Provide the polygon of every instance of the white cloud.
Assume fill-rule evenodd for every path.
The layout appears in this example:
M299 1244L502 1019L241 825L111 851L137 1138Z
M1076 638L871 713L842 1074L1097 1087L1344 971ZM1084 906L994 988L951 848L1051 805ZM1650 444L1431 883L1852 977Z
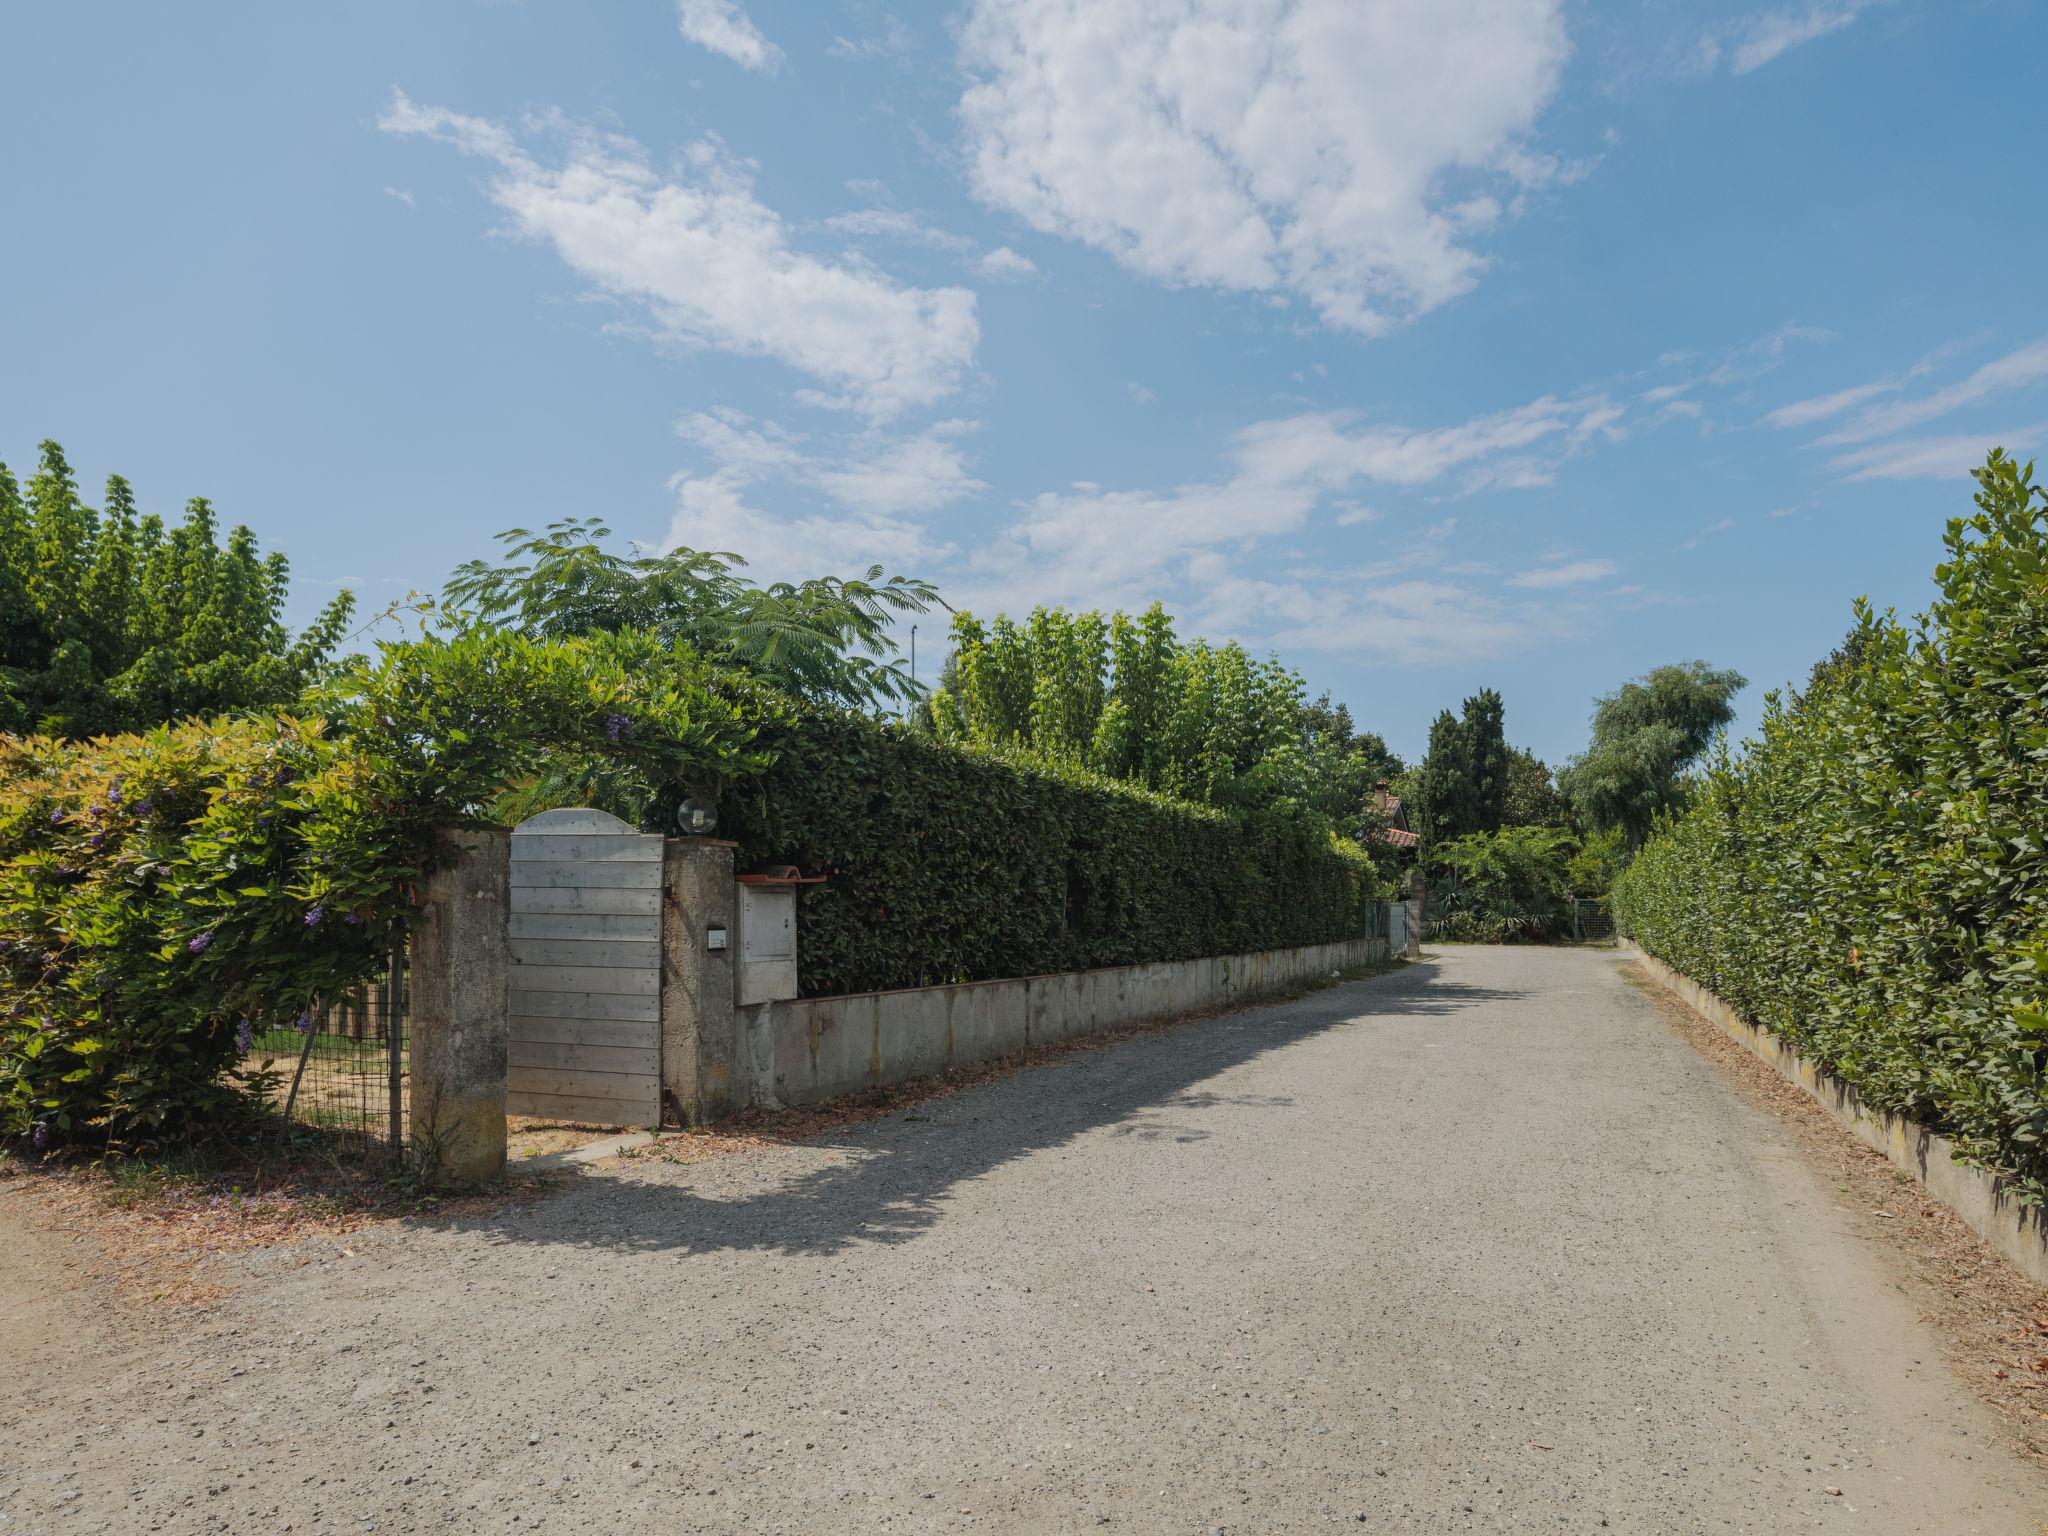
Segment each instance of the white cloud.
M1509 585L1529 589L1549 589L1589 583L1607 579L1618 573L1619 567L1615 561L1608 559L1588 559L1565 564L1544 566L1521 572L1510 579Z
M1143 407L1157 402L1157 393L1148 386L1135 381L1130 381L1125 384L1126 393L1133 403Z
M1676 546L1677 552L1691 552L1698 549L1709 540L1733 528L1736 524L1732 518L1724 518L1701 528L1698 532Z
M979 337L974 294L965 288L918 289L898 283L869 264L829 262L794 248L785 222L755 197L750 168L710 137L689 146L672 172L657 171L639 144L551 119L544 121L564 147L558 164L542 164L506 128L486 120L415 104L400 92L379 123L389 133L429 136L496 165L487 192L521 235L550 243L565 263L604 294L643 310L658 337L671 343L774 358L828 386L808 396L818 404L851 406L879 419L935 402L956 391L971 366Z
M1491 658L1516 651L1541 638L1570 633L1574 626L1570 616L1557 609L1535 604L1508 604L1462 583L1419 578L1350 590L1335 588L1317 593L1313 618L1268 632L1268 642L1284 652L1313 651L1380 660L1402 666L1445 666Z
M2048 378L2048 338L2042 338L1978 368L1965 379L1918 399L1902 400L1865 410L1843 427L1817 440L1824 447L1867 441L1931 421L2001 393L2029 386Z
M1296 531L1322 501L1364 483L1414 488L1460 473L1476 481L1502 460L1526 462L1532 450L1565 455L1616 429L1614 409L1604 395L1564 401L1549 397L1447 428L1417 429L1385 424L1360 424L1347 413L1312 413L1255 423L1232 435L1225 476L1162 490L1112 490L1089 482L1041 494L1020 505L1018 518L976 559L983 578L1015 592L1027 577L1035 588L1078 603L1143 603L1165 582L1184 579L1200 559L1224 550L1248 551L1262 540ZM1367 575L1375 580L1395 573L1384 565Z
M1104 249L1138 273L1164 281L1302 296L1330 323L1370 335L1469 291L1486 264L1468 238L1505 213L1485 185L1516 195L1576 173L1530 147L1527 136L1556 89L1570 46L1557 0L996 0L976 0L962 31L962 62L974 80L960 102L972 182L979 196L1043 229Z
M1781 428L1792 428L1810 425L1835 417L1876 396L1897 390L1901 385L1893 381L1878 381L1843 389L1826 395L1790 403L1771 411L1764 419L1770 425Z
M724 472L703 476L676 475L670 483L677 505L663 547L729 551L741 555L759 579L795 581L826 574L863 571L877 562L896 572L920 569L945 552L931 543L923 526L914 520L883 515L834 516L816 513L785 517L753 507L746 501L744 481Z
M843 505L870 513L910 513L931 511L988 488L968 472L966 454L957 439L979 424L957 420L940 423L914 436L889 442L854 459L843 467L816 471L813 481Z
M1793 48L1848 27L1874 4L1876 0L1821 0L1817 2L1753 16L1738 32L1729 57L1731 72L1741 75L1767 64Z
M679 31L689 41L727 58L752 71L775 73L783 58L782 51L759 31L736 0L676 0Z
M835 57L861 62L878 61L896 62L906 58L917 49L916 34L894 14L884 14L879 32L859 37L836 36L827 51Z
M1994 445L2022 455L2033 450L2048 439L2048 424L2036 424L2007 431L1902 440L1855 449L1831 459L1831 468L1844 472L1851 481L1878 479L1960 478L1981 463Z
M905 438L873 433L815 444L779 425L723 409L686 415L677 424L677 434L703 454L710 467L676 474L669 483L678 503L664 545L732 550L772 579L792 579L883 563L895 569L932 563L949 549L934 539L920 517L987 488L971 474L962 440L980 425L963 419L943 421ZM755 506L750 493L773 487L775 507ZM820 493L839 510L818 506Z
M1340 502L1335 520L1337 526L1344 527L1359 526L1379 520L1381 514L1373 508L1354 502Z
M384 186L383 191L386 195L403 204L410 209L417 205L414 196L410 191L390 186Z
M904 243L957 252L973 251L977 248L976 241L935 226L915 213L883 208L869 208L833 216L824 220L825 226L841 233L898 240Z
M976 263L976 268L983 276L998 280L1017 280L1035 275L1038 269L1030 259L1005 246L999 246L985 253Z

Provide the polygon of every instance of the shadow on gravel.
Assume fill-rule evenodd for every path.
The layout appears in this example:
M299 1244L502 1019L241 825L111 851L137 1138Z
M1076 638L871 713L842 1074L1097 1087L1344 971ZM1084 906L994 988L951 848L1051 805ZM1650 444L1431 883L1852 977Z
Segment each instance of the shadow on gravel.
M739 1191L724 1199L700 1189L713 1163L673 1180L665 1176L590 1179L541 1204L451 1223L454 1228L492 1233L499 1241L566 1245L599 1250L690 1253L744 1249L819 1256L860 1244L908 1242L940 1221L951 1189L1007 1162L1106 1126L1115 1135L1171 1145L1200 1141L1211 1133L1185 1120L1186 1113L1225 1104L1284 1113L1293 1107L1290 1097L1224 1095L1194 1086L1238 1064L1357 1019L1455 1015L1484 1004L1519 999L1528 993L1437 980L1437 966L1426 959L1389 976L1334 987L1294 1001L1250 1007L1037 1065L923 1104L911 1116L891 1115L799 1143L841 1151L846 1159L764 1189Z

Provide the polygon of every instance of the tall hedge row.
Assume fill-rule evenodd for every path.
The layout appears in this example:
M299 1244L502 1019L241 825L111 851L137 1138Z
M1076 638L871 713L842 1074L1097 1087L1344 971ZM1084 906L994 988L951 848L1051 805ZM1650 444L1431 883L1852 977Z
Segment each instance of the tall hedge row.
M1318 818L1228 815L1079 770L1033 765L848 716L814 716L765 726L756 744L777 754L774 764L729 807L729 825L747 859L790 862L829 880L799 898L800 984L805 995L829 995L1215 955L1342 940L1368 932L1377 893L1373 868L1363 853L1332 838Z
M1760 740L1709 769L1688 813L1662 824L1613 891L1619 926L1649 951L1718 993L1744 1015L1840 1073L1874 1106L1907 1113L1952 1135L1971 1158L2013 1174L2033 1199L2048 1197L2048 610L2048 499L2026 470L1995 453L1978 477L1977 514L1949 523L1937 603L1910 628L1859 609L1859 627L1838 657L1818 668L1804 695L1770 698Z

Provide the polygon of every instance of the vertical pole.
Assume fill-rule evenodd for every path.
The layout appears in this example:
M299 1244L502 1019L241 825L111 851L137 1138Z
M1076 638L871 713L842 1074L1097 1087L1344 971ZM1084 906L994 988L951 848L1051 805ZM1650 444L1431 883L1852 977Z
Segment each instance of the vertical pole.
M403 1060L404 1038L402 996L403 982L403 948L398 946L389 955L385 991L385 1031L388 1059L389 1134L393 1152L401 1152L404 1146L403 1081Z
M1578 899L1575 893L1571 897L1572 931L1574 944L1581 941L1581 931Z

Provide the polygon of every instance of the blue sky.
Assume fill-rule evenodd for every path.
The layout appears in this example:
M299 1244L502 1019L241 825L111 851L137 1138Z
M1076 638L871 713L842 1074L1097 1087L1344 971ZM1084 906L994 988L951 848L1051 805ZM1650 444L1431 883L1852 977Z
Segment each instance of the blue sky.
M849 573L873 560L927 577L974 610L1166 601L1189 630L1274 649L1411 754L1437 709L1486 684L1504 692L1511 736L1555 761L1582 745L1591 697L1660 662L1700 655L1753 678L1743 717L1837 642L1857 595L1913 612L1984 447L2048 448L2048 293L2043 286L2046 9L2027 0L1784 0L1596 6L1539 0L745 0L360 4L12 7L0 26L0 179L10 230L0 249L0 455L19 471L53 435L93 486L118 469L155 511L200 493L293 558L300 618L345 583L371 608L438 582L501 528L594 513L637 540L739 550L766 576Z

